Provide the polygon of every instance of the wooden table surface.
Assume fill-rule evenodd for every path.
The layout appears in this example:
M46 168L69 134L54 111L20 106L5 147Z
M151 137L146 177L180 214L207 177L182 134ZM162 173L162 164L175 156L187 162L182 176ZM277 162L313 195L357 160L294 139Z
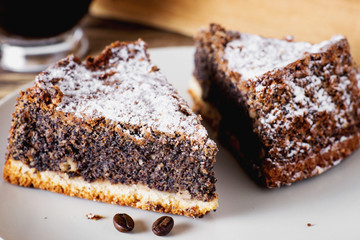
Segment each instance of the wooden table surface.
M132 41L141 38L148 43L150 48L158 47L177 46L189 46L193 45L193 39L189 37L182 35L157 29L140 25L112 20L107 20L90 16L86 16L80 23L89 39L89 50L87 55L95 56L107 45L117 40L122 41ZM0 69L0 99L27 83L33 81L37 73L18 73L8 72Z

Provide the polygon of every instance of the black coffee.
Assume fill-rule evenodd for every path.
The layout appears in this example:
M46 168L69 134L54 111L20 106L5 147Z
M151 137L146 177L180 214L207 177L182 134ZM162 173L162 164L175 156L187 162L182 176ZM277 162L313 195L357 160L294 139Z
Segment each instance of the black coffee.
M172 229L174 225L174 219L168 216L163 216L158 219L153 223L152 228L153 233L159 236L164 236L168 234Z
M42 38L55 36L68 30L75 26L87 12L91 0L63 0L59 1L39 0L30 0L26 1L14 0L0 0L0 30L7 35L14 35L26 38Z
M113 222L114 226L118 231L123 232L128 232L133 230L134 226L134 222L132 218L128 215L124 213L117 213L119 214L115 214L113 218Z

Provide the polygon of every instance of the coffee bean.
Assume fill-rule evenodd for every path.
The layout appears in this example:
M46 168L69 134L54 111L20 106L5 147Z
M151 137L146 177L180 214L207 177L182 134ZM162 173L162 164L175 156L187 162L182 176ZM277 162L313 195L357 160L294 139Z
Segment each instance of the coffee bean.
M159 236L164 236L168 234L172 229L174 225L174 219L168 216L163 216L158 219L153 223L152 228L153 233Z
M132 218L128 215L124 213L117 213L119 214L115 214L113 218L113 222L114 226L118 231L123 232L128 232L133 230L134 226L134 222Z

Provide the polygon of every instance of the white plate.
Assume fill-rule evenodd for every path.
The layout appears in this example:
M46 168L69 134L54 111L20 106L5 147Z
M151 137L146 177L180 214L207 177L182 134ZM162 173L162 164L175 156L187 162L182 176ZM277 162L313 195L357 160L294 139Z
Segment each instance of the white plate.
M218 180L217 185L217 191L220 205L217 211L209 214L201 219L193 219L181 216L173 216L175 223L174 230L167 236L173 239L279 239L360 239L360 155L359 151L338 166L319 176L309 180L303 181L292 186L273 190L269 190L259 187L249 179L232 156L220 146L215 169ZM151 232L151 226L154 221L163 214L157 213L70 197L41 190L20 187L8 184L0 177L0 237L6 240L54 239L149 239L157 237ZM158 65L162 71L185 98L190 101L187 91L188 83L192 74L194 49L190 47L150 49L152 62ZM0 166L4 165L4 158L10 121L10 115L14 110L14 104L18 94L13 94L0 101ZM112 223L112 215L119 212L125 212L132 216L135 221L135 230L131 233L121 233L115 230ZM97 221L89 220L84 216L88 213L100 214L106 218ZM2 177L2 166L0 173ZM306 225L312 223L311 227Z

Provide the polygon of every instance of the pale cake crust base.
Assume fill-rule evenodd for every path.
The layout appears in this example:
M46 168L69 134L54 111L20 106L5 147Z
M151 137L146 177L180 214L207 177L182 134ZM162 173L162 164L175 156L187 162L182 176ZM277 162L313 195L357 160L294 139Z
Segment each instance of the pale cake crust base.
M141 209L173 214L184 215L190 217L202 217L210 211L216 209L218 204L218 199L216 198L209 202L206 202L190 198L189 194L185 193L181 193L173 194L152 189L140 184L132 185L116 184L112 184L108 181L96 181L91 183L87 182L80 177L70 178L66 173L47 171L37 171L33 168L29 167L21 161L15 160L10 157L6 162L4 167L3 176L5 180L12 184L27 187L32 187L46 190L71 196L125 206L129 206Z
M192 110L195 112L200 113L201 117L205 119L211 126L213 129L217 131L221 120L221 115L218 111L215 106L208 102L205 102L202 98L202 90L200 85L197 80L193 76L190 81L190 85L188 91L193 100L193 105Z

